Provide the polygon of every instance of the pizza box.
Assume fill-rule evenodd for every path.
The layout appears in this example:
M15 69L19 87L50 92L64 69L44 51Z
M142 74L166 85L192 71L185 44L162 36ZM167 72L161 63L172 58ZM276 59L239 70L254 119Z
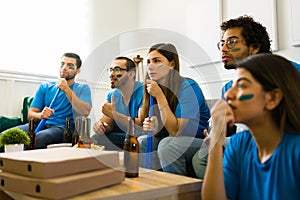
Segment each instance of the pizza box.
M121 183L125 180L125 174L123 170L116 168L106 168L108 169L97 170L75 174L66 176L47 179L42 179L34 178L18 175L12 173L1 171L0 174L0 178L1 182L0 186L0 190L4 190L41 198L46 199L60 199L70 197L105 187Z
M90 149L80 148L53 148L49 149L44 149L23 151L19 152L5 153L0 153L0 170L26 176L38 178L52 178L62 176L89 171L100 169L110 168L114 168L119 166L119 156L117 151L103 151Z

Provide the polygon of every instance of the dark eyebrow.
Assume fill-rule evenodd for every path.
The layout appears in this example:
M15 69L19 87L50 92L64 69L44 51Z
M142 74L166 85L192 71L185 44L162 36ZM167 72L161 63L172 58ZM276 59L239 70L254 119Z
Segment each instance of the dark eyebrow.
M247 78L243 77L238 79L237 78L236 83L237 83L241 81L245 81L251 83L253 82Z
M151 60L155 60L160 59L162 58L159 56L151 58Z
M225 40L232 39L239 39L239 37L237 36L231 36L229 37ZM221 41L225 41L223 38Z

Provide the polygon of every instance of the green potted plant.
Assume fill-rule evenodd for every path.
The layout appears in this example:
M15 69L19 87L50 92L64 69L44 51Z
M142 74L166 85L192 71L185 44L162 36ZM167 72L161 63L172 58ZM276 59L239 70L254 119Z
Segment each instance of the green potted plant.
M3 132L0 136L0 146L4 146L5 150L5 152L18 151L22 151L24 148L24 144L26 145L30 144L30 139L26 132L23 131L23 130L16 128L12 128Z

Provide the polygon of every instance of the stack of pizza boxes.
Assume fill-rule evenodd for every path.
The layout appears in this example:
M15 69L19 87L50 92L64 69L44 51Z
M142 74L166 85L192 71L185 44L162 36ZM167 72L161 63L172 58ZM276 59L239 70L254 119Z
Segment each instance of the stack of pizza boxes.
M119 165L119 155L117 151L102 151L90 149L78 148L58 148L34 150L22 151L23 152L3 153L0 154L0 189L5 191L23 194L25 195L49 199L60 199L78 195L84 193L112 185L122 183L124 180L124 172Z

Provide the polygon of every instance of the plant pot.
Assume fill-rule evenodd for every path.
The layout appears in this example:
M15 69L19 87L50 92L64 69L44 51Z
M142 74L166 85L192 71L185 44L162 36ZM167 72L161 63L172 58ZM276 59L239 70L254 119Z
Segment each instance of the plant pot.
M24 149L24 144L10 144L8 145L4 145L4 150L6 153L9 152L16 152L23 151Z

